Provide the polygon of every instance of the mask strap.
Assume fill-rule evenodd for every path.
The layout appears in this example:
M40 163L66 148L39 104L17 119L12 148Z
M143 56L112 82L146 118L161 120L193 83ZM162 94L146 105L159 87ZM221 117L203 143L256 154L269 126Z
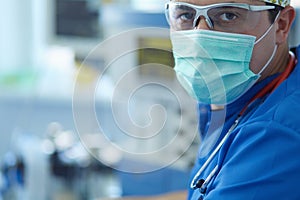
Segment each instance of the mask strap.
M266 36L270 31L273 27L275 22L276 22L280 14L280 11L279 11L273 23L272 24L267 30L259 39L255 41L255 44L259 43L260 41L266 37Z
M267 62L264 66L259 72L258 74L260 75L268 66L273 59L273 58L275 55L277 51L278 46L276 44L273 51L273 52L271 56ZM256 44L260 42L270 31L273 27L275 22L276 22L280 14L280 11L279 11L273 23L268 29L255 43Z
M278 46L276 44L275 46L273 52L271 56L267 62L264 66L260 71L258 74L260 75L268 66L273 59L274 55L275 56Z

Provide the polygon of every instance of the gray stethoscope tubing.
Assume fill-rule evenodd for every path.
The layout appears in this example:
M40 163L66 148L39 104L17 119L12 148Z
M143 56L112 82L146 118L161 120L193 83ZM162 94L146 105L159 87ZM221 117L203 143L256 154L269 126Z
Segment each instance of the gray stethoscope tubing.
M237 126L240 118L236 118L235 122L231 127L218 145L206 161L198 171L193 178L191 182L190 187L191 189L195 189L198 188L196 183L199 179L200 176L207 167L211 162L213 158L214 158L221 148L228 138L231 133ZM218 170L218 166L217 164L208 176L202 185L200 189L204 189Z

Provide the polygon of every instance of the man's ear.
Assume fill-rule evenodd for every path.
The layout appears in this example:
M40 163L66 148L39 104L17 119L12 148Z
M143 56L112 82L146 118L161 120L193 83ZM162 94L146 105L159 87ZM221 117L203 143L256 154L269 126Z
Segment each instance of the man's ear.
M286 42L290 31L290 29L295 18L296 12L294 8L290 6L288 6L281 10L280 16L278 17L277 24L276 40L277 44L280 44Z

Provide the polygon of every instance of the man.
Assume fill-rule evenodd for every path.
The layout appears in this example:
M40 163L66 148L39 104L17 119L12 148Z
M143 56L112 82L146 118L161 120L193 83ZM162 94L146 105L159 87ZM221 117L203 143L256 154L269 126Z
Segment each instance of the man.
M300 110L300 67L297 63L300 53L300 47L290 52L287 38L295 16L295 10L290 5L290 0L178 0L169 2L166 6L166 16L170 25L175 63L175 70L179 81L189 94L199 102L199 128L202 139L198 157L192 172L188 195L188 199L222 200L275 199L300 200L300 194L297 183L300 179L300 120L298 114ZM160 197L156 199L185 199L185 192ZM223 116L223 121L213 121L219 116Z
M179 81L189 94L199 102L200 124L200 130L202 141L198 157L193 171L188 195L188 199L212 199L216 200L225 199L231 200L252 199L300 199L300 192L297 187L300 176L300 120L298 114L300 110L300 67L296 63L300 52L300 48L290 51L287 39L293 21L295 17L295 11L287 0L179 0L169 2L166 7L166 14L171 30L171 37L175 60L175 70ZM213 120L215 115L224 115L224 121L218 123Z

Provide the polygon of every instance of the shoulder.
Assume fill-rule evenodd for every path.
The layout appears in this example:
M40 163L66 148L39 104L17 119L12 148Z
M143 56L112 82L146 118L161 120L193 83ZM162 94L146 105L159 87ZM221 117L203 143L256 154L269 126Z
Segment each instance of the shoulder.
M260 105L246 123L253 123L263 121L267 121L277 123L294 130L300 134L300 116L299 118L300 110L300 64L298 64L289 78L282 83L264 102L264 103Z
M290 91L286 89L280 89L275 92L268 98L266 100L255 112L246 123L246 125L251 126L254 124L259 124L260 121L264 123L262 125L268 122L267 124L272 123L279 124L290 129L292 129L300 134L300 116L299 118L300 110L300 88Z
M297 190L298 182L300 178L300 159L298 159L300 150L300 134L294 130L277 122L271 121L260 121L241 126L233 132L232 136L220 151L219 162L220 170L214 182L214 186L211 195L212 197L228 199L237 199L251 199L277 199L278 196L284 196L288 199L300 199L300 193L290 193L291 190Z
M275 122L279 123L284 126L294 130L300 135L300 87L299 89L294 91L281 101L275 109L274 112L273 119Z

